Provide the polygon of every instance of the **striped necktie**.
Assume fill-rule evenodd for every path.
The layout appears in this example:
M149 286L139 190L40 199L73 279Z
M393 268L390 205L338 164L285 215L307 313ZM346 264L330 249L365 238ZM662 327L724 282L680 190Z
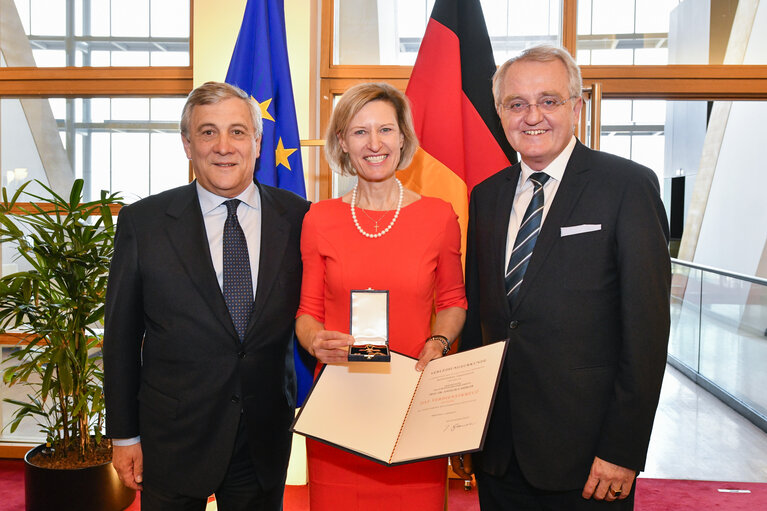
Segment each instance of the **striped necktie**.
M525 212L517 234L505 277L507 295L511 308L515 305L514 300L518 293L520 288L541 227L543 213L544 199L543 187L550 176L542 172L535 172L528 179L533 183L534 189L533 196Z
M227 208L228 214L224 225L223 238L223 295L240 341L244 340L247 326L253 303L253 288L248 250L246 239L237 217L237 207L241 201L237 199L232 199L224 202Z

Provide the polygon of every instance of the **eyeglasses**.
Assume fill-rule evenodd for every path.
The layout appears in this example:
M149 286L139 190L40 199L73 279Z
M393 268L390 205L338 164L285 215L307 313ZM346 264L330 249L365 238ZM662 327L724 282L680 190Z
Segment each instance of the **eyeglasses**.
M531 107L536 106L543 113L551 113L567 102L578 97L579 96L572 96L561 101L556 97L546 97L537 103L533 103L531 104L520 100L516 100L500 105L502 109L514 115L519 115L527 112Z

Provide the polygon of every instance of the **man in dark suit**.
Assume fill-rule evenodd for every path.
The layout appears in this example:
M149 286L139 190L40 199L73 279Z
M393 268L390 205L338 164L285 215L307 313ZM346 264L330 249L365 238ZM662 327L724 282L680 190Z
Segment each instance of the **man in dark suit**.
M484 448L474 459L482 510L633 508L633 482L644 464L664 371L669 329L670 262L667 247L668 226L656 176L650 169L625 159L585 148L573 135L582 107L580 71L570 55L561 48L535 47L499 67L493 82L495 102L509 142L520 154L522 162L501 171L474 188L470 203L466 274L468 313L460 349L464 350L509 338L508 350ZM469 460L464 458L464 469L469 470Z
M288 430L295 412L295 377L292 354L294 317L298 304L301 284L300 229L308 203L294 194L254 182L253 175L261 139L261 112L245 92L228 84L209 82L191 92L183 111L181 125L182 141L197 178L193 183L149 197L121 209L107 291L104 348L107 434L114 439L113 463L122 481L131 488L142 489L142 510L205 510L208 496L215 492L219 510L280 510L292 437Z

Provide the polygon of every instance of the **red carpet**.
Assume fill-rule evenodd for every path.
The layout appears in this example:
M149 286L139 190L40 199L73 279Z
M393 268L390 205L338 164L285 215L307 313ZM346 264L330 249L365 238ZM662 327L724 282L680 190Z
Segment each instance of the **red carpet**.
M705 510L742 511L767 510L767 483L742 483L653 479L640 478L637 484L635 511L696 511ZM22 460L8 460L0 459L0 510L5 511L24 511L24 466ZM449 511L479 511L476 487L468 492L464 490L462 481L450 480ZM283 506L285 511L309 511L307 486L287 486ZM138 497L126 511L141 511ZM720 492L721 489L741 491L735 492Z
M647 479L639 478L637 485L637 491L635 499L635 511L708 511L712 510L743 511L767 510L767 483L750 483L652 479ZM747 490L751 493L731 492L722 492L718 490Z
M0 508L4 511L23 511L25 499L24 494L24 462L21 460L14 460L0 459L0 504Z

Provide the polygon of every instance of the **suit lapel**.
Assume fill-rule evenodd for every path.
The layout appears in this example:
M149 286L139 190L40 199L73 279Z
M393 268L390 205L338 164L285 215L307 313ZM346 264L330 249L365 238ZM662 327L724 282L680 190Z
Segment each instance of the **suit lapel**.
M588 149L579 142L577 142L566 167L563 177L542 227L527 269L524 276L516 302L517 306L524 300L527 290L531 288L550 251L560 236L560 229L569 217L589 179L588 166Z
M261 199L261 244L255 301L253 311L250 318L246 336L258 321L261 315L279 272L282 259L287 243L289 235L289 223L283 218L284 208L274 198L267 188L257 183Z
M195 285L203 299L213 309L213 315L235 339L237 336L216 277L212 261L203 219L196 190L196 183L192 182L168 206L166 213L171 220L166 228L167 234L185 270L188 274L191 282Z
M507 262L506 259L506 244L508 233L509 221L521 169L521 165L518 163L503 171L506 175L498 191L498 195L495 218L499 220L494 223L494 230L492 238L494 245L491 249L493 254L491 274L496 272L500 272L500 278L492 280L496 282L497 287L496 291L499 295L505 297L503 301L507 303L506 296L505 275Z

